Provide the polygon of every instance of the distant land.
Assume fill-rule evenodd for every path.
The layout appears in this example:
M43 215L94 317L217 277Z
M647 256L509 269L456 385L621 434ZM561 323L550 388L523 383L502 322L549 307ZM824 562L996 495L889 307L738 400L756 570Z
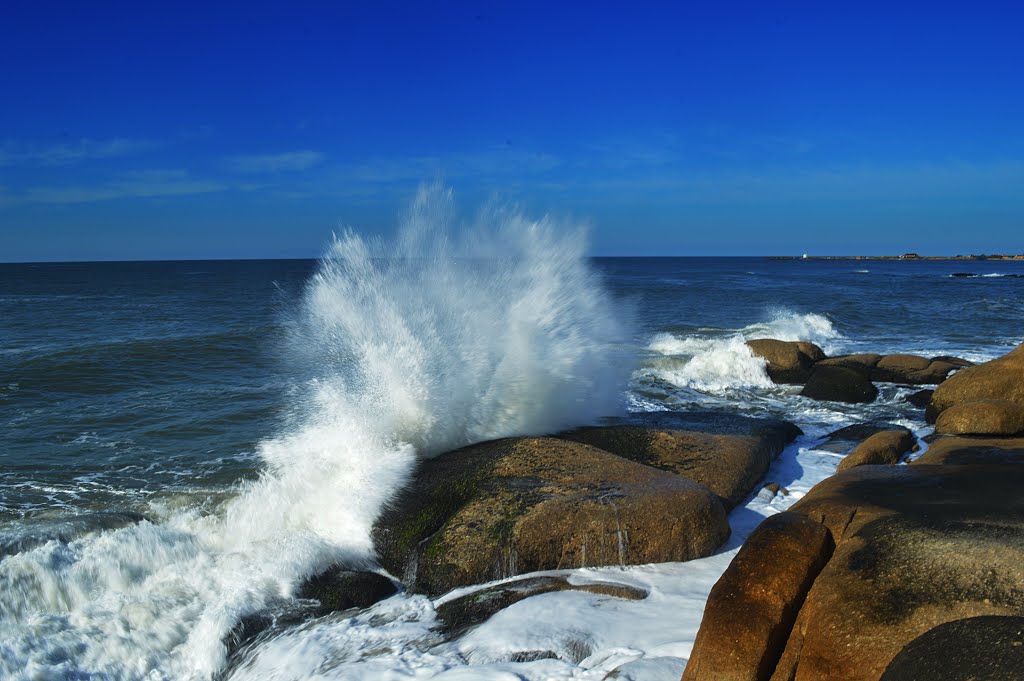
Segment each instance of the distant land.
M805 254L801 256L771 256L767 259L776 260L905 260L950 261L977 261L988 260L1005 261L1009 260L1024 261L1024 254L1011 255L1007 254L989 254L942 256L922 256L916 253L908 253L899 255L864 256L860 255L852 256L812 256Z

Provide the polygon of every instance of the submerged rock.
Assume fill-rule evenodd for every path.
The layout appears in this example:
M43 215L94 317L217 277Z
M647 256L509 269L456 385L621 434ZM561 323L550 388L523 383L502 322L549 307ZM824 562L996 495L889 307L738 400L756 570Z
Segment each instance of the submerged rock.
M541 594L559 591L582 591L612 597L633 600L641 600L647 597L647 591L633 586L607 582L574 584L564 577L556 576L543 576L521 579L485 588L445 602L436 607L437 614L442 623L441 630L447 637L457 636L464 631L485 621L498 612L524 599Z
M818 366L814 370L800 394L811 399L852 403L871 403L877 398L878 390L862 373L856 370L840 366Z
M693 481L628 460L584 444L553 438L509 438L473 445L423 462L397 504L384 512L373 531L382 565L415 591L438 595L454 588L540 570L605 565L682 561L708 555L724 542L730 532L723 505L710 489Z
M773 460L801 432L796 426L786 421L707 413L685 414L660 412L635 417L620 425L582 428L562 433L558 437L588 444L628 459L685 477L708 487L720 498L727 509L733 508L759 485Z
M745 342L753 354L766 360L766 371L773 382L784 384L801 384L809 378L815 362L826 358L821 348L812 343L798 341L794 342L771 339L756 339Z
M918 408L926 408L928 405L934 392L932 389L924 389L906 396L904 400Z
M917 445L912 433L905 428L876 432L861 443L838 464L838 471L843 471L864 465L889 465L898 463L904 455L912 450Z
M320 605L319 611L323 613L344 610L352 608L366 608L397 593L398 589L392 581L384 576L374 572L350 570L341 565L334 565L323 572L307 579L300 586L297 592L298 598L316 600Z

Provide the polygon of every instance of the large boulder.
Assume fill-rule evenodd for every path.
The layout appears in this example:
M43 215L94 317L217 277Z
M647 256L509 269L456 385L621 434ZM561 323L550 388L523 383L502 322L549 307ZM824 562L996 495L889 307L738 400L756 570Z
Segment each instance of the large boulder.
M866 439L855 448L852 452L842 459L837 467L838 471L843 471L864 465L889 465L898 463L904 455L912 450L917 443L913 435L905 428L877 432Z
M929 406L929 412L935 418L948 408L960 404L982 400L1006 400L1024 408L1024 343L1006 355L982 364L961 369L945 381L936 389Z
M815 363L827 357L820 347L812 343L799 341L794 342L771 339L754 339L746 343L756 357L765 358L767 375L776 383L785 384L801 384L807 380Z
M558 437L588 444L637 462L685 477L708 487L719 497L728 510L733 508L760 484L773 459L801 432L793 423L774 419L760 419L708 412L685 414L659 412L634 416L610 426L582 428L562 433Z
M841 366L818 366L814 370L800 394L811 399L852 403L867 403L872 402L877 398L878 390L862 373L854 369Z
M725 511L719 499L706 487L685 478L637 463L581 443L552 438L506 438L463 448L423 462L398 503L384 512L375 526L374 534L381 564L415 591L436 595L454 588L540 570L687 560L711 554L730 535Z
M1012 436L1024 432L1024 406L1004 399L983 399L956 404L941 412L938 416L935 424L937 432L945 434L966 435Z
M836 548L811 585L795 619L784 613L757 627L737 613L753 612L758 618L773 611L762 606L764 595L753 587L728 591L736 596L725 598L716 585L705 609L704 621L719 641L761 641L756 645L736 645L728 657L704 657L696 644L690 663L702 671L720 663L735 672L726 678L787 680L876 681L910 642L945 623L979 616L1024 616L1024 497L1018 492L1024 484L1024 465L1004 459L1001 463L917 464L910 466L863 466L838 474L818 484L788 512L823 525ZM808 573L805 562L789 567L790 547L808 532L780 526L764 534L755 551L763 565L776 560L788 583L797 583ZM769 636L752 637L749 631L773 632L773 623L788 630L784 649L775 663L766 665ZM738 555L721 580L726 585L744 571ZM766 591L781 578L770 571L764 582ZM929 678L925 673L899 678Z
M780 513L765 520L747 540L710 594L707 608L683 677L683 681L756 681L769 678L782 653L799 610L813 582L830 557L834 548L831 536L822 525L802 515L791 513Z

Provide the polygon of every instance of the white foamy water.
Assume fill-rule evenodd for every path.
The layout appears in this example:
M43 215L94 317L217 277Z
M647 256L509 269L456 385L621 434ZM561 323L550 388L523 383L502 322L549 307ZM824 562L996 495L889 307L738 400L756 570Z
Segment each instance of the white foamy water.
M208 679L225 665L224 637L241 617L288 597L301 579L337 561L363 566L372 562L371 526L380 508L406 482L417 456L427 456L467 443L506 435L547 432L619 412L631 365L623 351L630 336L614 304L585 260L585 242L579 230L503 209L486 209L471 228L459 234L450 193L434 186L420 191L394 243L369 242L350 232L336 239L309 286L292 331L295 351L312 375L288 431L258 445L265 468L258 480L242 485L235 497L209 516L196 509L152 511L157 519L68 541L51 541L0 561L0 676L7 678ZM300 638L294 648L318 650L315 640Z
M715 394L739 388L755 388L771 389L776 386L767 376L765 360L754 355L745 343L749 340L767 338L789 341L807 341L817 344L829 355L835 351L842 337L827 317L817 314L800 314L779 310L768 321L753 324L731 332L708 332L685 336L658 334L652 340L647 349L664 357L656 358L651 366L643 370L652 377L682 388L691 388L701 392Z

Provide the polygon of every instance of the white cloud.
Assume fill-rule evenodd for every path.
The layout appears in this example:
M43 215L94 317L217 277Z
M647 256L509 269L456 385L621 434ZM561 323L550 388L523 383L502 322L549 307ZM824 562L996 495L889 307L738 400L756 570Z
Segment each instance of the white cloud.
M273 173L302 171L307 170L323 162L325 155L320 152L305 150L296 151L273 154L241 155L226 158L226 166L233 171L243 173Z
M120 138L101 140L84 138L75 142L44 145L9 141L0 144L0 165L34 164L39 165L66 165L93 160L126 156L141 153L157 147L159 143L151 140Z
M84 203L129 198L146 198L180 196L210 193L225 191L232 187L222 183L192 178L185 170L152 170L127 173L116 179L102 184L89 186L32 187L17 195L7 194L7 203L30 203L53 204Z

